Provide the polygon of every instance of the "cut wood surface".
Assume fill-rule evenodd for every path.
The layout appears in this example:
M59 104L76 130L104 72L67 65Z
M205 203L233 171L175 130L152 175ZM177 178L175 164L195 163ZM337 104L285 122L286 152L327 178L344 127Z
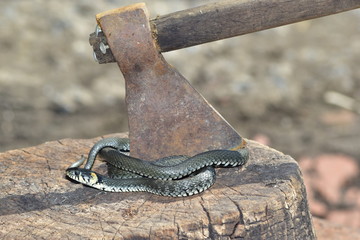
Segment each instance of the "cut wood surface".
M147 193L115 193L103 192L72 182L65 178L65 169L83 154L87 154L94 143L101 138L80 140L66 139L50 142L37 146L0 153L0 239L7 239L159 239L226 239L230 238L259 239L316 239L307 203L305 189L299 167L294 159L277 151L249 140L250 160L244 167L217 169L217 181L213 187L199 195L182 198L173 198L158 196ZM95 169L102 172L105 168L103 162L97 161ZM124 133L115 135L125 137Z

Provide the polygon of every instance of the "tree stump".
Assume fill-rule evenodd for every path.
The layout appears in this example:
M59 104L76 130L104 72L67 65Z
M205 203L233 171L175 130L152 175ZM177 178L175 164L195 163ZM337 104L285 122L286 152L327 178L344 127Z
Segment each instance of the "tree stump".
M0 239L160 239L228 239L232 238L247 239L316 239L308 206L302 176L296 161L290 157L253 141L247 140L250 151L250 159L244 167L217 169L217 181L213 187L199 195L182 198L163 197L146 193L112 193L99 191L70 181L65 178L65 169L79 158L81 154L87 154L92 145L101 138L80 140L67 139L45 143L39 146L9 151L0 154L1 191L0 196ZM95 168L98 172L105 170L104 163L98 161ZM126 137L125 133L114 136Z

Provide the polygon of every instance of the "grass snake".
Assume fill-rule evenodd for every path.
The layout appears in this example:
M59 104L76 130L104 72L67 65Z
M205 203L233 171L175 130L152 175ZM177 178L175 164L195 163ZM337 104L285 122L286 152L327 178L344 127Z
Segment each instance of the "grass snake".
M138 192L143 191L165 196L178 197L194 195L206 190L214 184L216 177L214 167L231 167L242 166L247 162L249 155L248 151L245 147L235 151L231 150L213 150L200 153L191 157L185 156L173 156L162 158L152 162L128 156L130 149L129 139L125 138L106 138L97 142L90 151L87 158L83 157L72 165L66 170L66 175L70 178L87 186L105 191L116 192ZM91 169L99 152L107 164L108 170L108 177L95 172ZM79 167L87 160L83 169Z

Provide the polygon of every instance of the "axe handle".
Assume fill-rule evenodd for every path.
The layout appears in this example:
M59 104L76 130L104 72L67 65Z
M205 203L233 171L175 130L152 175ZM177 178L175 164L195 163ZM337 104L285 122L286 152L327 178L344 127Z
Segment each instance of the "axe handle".
M165 52L236 36L298 22L354 9L360 7L360 0L224 0L218 2L157 17L150 21L154 35L156 39L161 52Z

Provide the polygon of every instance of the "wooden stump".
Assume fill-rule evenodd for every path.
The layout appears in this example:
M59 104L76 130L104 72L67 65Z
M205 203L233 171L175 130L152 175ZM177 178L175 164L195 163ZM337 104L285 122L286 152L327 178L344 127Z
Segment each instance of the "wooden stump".
M92 146L99 139L79 140L66 139L47 143L33 147L0 153L0 239L7 239L121 239L227 239L231 238L258 239L316 239L307 202L305 189L298 165L291 157L252 141L248 141L251 156L248 163L242 168L217 169L217 180L214 186L200 195L182 198L161 197L147 193L113 193L103 192L72 182L65 178L64 172L66 168L83 154L87 154ZM98 161L95 169L105 170L104 164ZM125 137L124 133L117 136Z

